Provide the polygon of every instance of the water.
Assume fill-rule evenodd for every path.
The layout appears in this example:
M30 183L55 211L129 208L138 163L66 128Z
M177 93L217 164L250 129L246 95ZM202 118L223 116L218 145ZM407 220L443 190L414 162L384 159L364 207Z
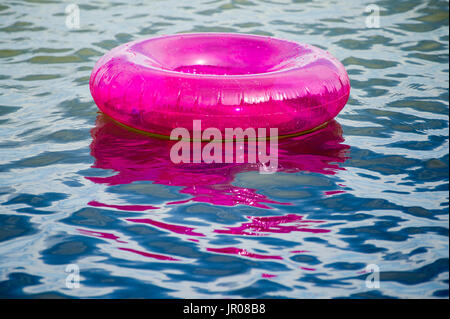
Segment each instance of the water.
M66 8L70 2L26 0L0 3L0 297L40 297L251 298L272 297L305 298L448 297L448 3L444 1L279 1L165 1L79 1L80 28L71 30L66 25ZM280 147L280 171L274 175L262 175L250 165L174 167L167 159L167 144L123 129L99 115L88 90L89 74L96 60L113 47L132 40L169 33L210 31L237 32L267 35L313 44L331 52L345 64L353 86L347 106L330 126L310 136L286 141ZM380 28L367 28L365 8L375 2L381 9ZM366 287L366 265L378 265L381 279L379 290ZM68 264L76 264L80 272L80 287L72 289L66 286Z

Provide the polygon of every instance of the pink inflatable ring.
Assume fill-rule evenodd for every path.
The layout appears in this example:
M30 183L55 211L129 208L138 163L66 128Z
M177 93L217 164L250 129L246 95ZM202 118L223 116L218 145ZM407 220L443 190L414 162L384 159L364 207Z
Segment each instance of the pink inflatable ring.
M224 128L278 128L279 136L299 134L322 126L336 116L347 102L350 90L349 78L343 65L327 52L313 46L264 36L218 33L200 33L163 36L124 44L110 51L97 62L90 77L90 90L95 102L102 112L119 122L133 128L160 135L169 136L173 128L182 127L192 131L193 120L201 120L201 127L214 127L224 132Z

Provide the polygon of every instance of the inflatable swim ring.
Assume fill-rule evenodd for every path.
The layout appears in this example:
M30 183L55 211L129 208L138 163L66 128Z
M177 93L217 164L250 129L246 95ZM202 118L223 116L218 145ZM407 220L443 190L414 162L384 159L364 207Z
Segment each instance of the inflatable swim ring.
M119 122L133 128L155 134L169 136L173 128L182 127L192 131L193 120L201 120L202 127L214 127L224 132L224 128L278 128L279 136L296 134L320 127L335 117L347 102L350 90L349 78L343 65L327 52L311 45L297 43L271 37L241 34L211 33L165 35L163 36L127 43L112 49L96 63L90 78L90 88L94 101L102 112Z

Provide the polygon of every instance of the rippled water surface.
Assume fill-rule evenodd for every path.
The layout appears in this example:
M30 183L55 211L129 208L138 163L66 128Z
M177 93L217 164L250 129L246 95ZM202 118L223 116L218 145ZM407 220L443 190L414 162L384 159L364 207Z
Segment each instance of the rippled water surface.
M235 298L286 297L290 298L381 297L448 297L448 1L381 1L365 2L261 0L155 1L76 1L80 11L80 29L70 30L66 25L66 1L1 1L0 10L0 297L56 297ZM115 46L136 39L179 32L235 32L268 35L316 45L331 52L346 65L352 85L350 101L334 122L314 134L281 142L279 170L275 175L260 175L255 164L174 166L168 158L169 143L128 131L100 115L89 93L88 80L96 59ZM381 9L380 28L367 28L365 8L375 2ZM66 266L74 263L80 268L80 288L73 289L66 287ZM381 281L379 290L366 287L366 265L378 265Z

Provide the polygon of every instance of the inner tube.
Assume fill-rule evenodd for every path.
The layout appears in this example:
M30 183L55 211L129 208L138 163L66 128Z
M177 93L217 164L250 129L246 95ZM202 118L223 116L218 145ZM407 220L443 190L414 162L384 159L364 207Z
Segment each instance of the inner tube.
M193 120L201 120L201 126L218 128L223 134L226 128L278 128L278 136L293 135L320 127L332 119L342 110L349 98L350 82L344 66L328 52L313 46L265 36L221 33L195 33L162 36L123 44L111 50L96 63L90 78L90 90L94 100L101 111L115 120L127 126L157 135L170 136L172 130L181 127L192 132Z

